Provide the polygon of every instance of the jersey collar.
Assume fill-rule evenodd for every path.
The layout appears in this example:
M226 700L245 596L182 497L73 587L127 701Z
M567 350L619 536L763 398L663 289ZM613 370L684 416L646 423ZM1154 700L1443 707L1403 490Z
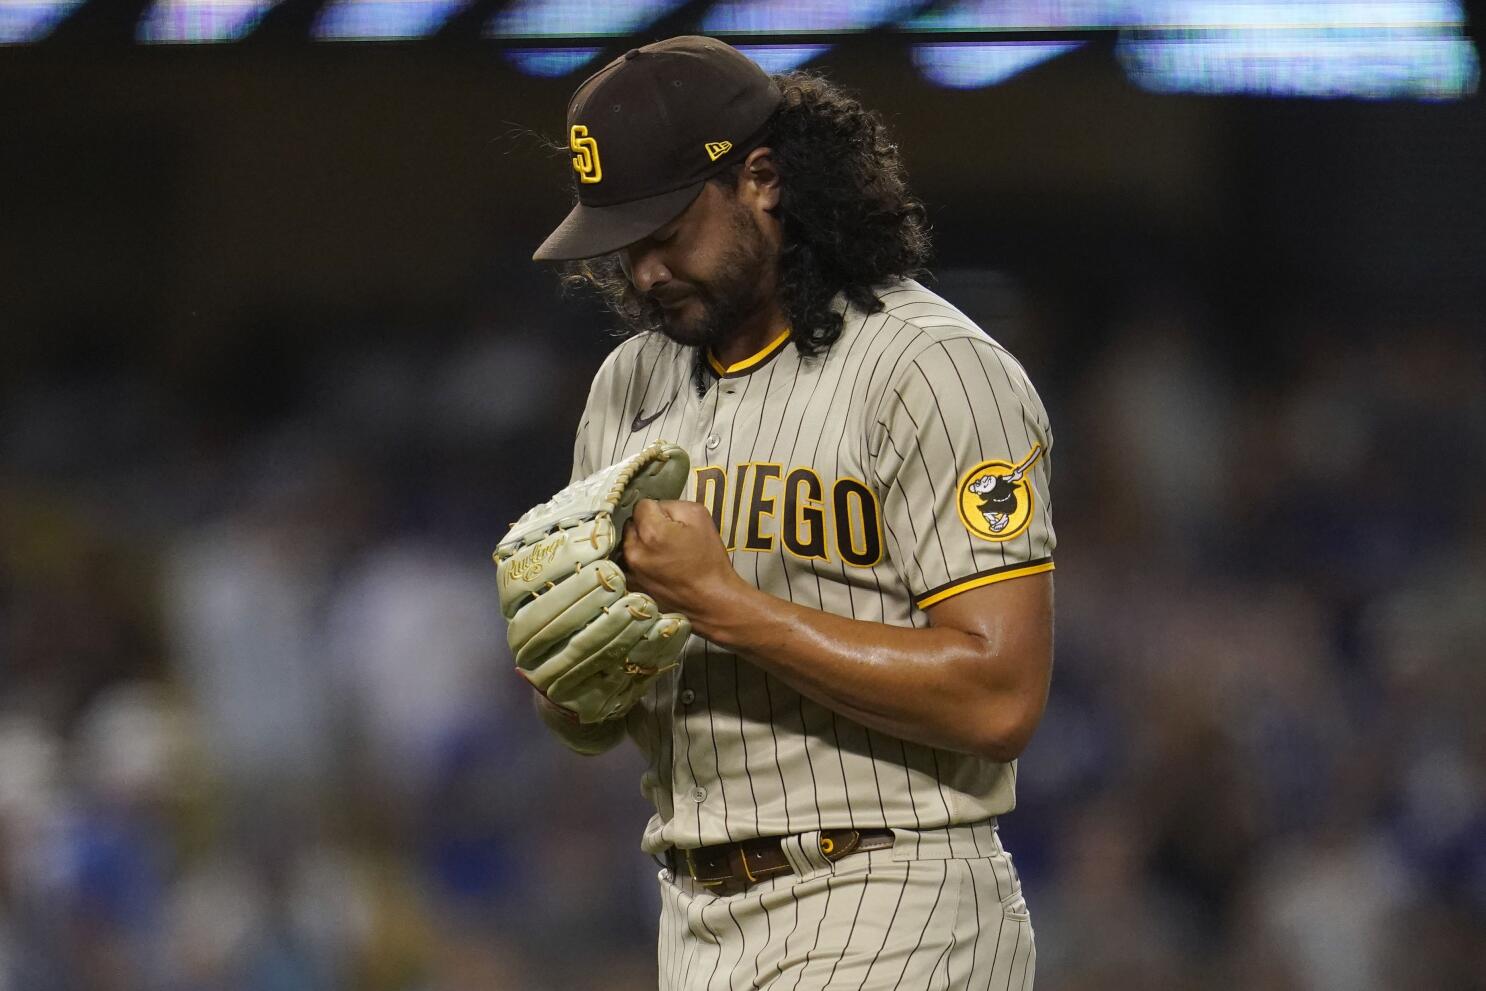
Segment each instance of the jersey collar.
M720 378L736 377L748 374L765 364L783 350L791 335L790 329L786 328L779 336L755 354L735 363L725 366L721 364L709 348L706 354L707 366Z

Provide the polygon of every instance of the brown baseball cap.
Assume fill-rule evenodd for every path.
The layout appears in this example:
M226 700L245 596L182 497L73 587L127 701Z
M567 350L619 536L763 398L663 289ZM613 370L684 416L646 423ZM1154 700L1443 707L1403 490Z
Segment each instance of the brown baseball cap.
M577 179L577 204L533 255L538 262L592 258L615 251L648 236L681 214L694 200L707 180L740 160L763 140L766 127L782 97L769 75L740 51L714 38L683 35L631 50L582 82L572 99L567 112L567 135Z

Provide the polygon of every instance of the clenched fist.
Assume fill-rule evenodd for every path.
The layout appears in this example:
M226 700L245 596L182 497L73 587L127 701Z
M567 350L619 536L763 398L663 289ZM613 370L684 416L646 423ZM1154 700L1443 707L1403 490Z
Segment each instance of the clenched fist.
M698 502L643 500L636 504L631 520L626 525L623 542L623 560L630 587L651 595L663 610L679 612L688 617L699 634L723 610L742 587L752 590L735 571L708 509Z

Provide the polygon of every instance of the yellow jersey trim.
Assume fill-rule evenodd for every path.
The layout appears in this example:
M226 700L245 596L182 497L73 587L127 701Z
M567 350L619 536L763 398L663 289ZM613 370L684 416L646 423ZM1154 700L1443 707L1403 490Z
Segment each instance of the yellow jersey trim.
M740 374L748 371L774 356L787 342L792 334L788 327L782 334L754 355L724 367L709 350L706 355L709 366L720 377Z
M934 591L915 601L918 608L923 609L943 601L956 595L973 589L1016 578L1053 571L1054 564L1050 559L1005 569L998 569L991 573L974 576Z

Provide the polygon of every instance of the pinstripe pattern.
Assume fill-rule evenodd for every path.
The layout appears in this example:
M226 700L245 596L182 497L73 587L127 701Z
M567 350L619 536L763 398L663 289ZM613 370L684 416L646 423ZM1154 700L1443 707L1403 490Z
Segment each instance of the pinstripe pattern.
M773 595L840 615L904 626L926 626L924 608L971 587L1050 569L1055 542L1049 493L1052 435L1045 410L1020 364L959 311L912 281L881 291L882 313L847 312L843 335L824 357L805 360L787 343L760 353L739 373L709 371L698 389L695 352L652 334L616 347L595 378L575 445L575 479L664 437L687 449L695 471L693 495L710 506L738 574ZM660 951L664 987L968 987L1009 989L1031 985L1031 924L1007 910L1018 888L994 837L960 836L964 850L933 852L940 827L984 821L1013 808L1016 767L901 740L867 728L810 700L741 658L694 637L681 667L629 713L627 728L649 763L641 785L656 808L641 845L649 852L841 827L905 829L879 884L864 885L864 872L830 872L750 901L719 900L666 886ZM991 526L991 502L965 495L972 480L1010 472L1023 465L1003 538Z
M1048 451L1053 443L1045 411L1020 365L957 310L911 281L882 293L885 311L871 316L850 312L842 338L822 360L804 361L787 345L740 377L710 378L701 395L692 384L694 353L657 336L631 339L612 353L595 380L575 448L575 478L665 437L686 447L696 468L715 466L727 486L717 497L721 526L738 572L762 589L805 605L848 616L908 626L927 624L914 599L952 594L959 583L993 581L1050 557L1055 542L1048 489L1051 454L1038 458L1028 476L1034 515L1024 532L1006 541L990 541L971 534L955 509L960 480L982 461L1020 462L1036 445ZM629 730L651 764L642 786L657 808L642 845L650 852L828 827L934 826L985 819L1014 806L1014 767L905 742L856 724L817 704L757 668L696 638L675 681L663 684L629 716ZM772 512L756 517L760 530L772 527L769 551L747 549L758 463L809 469L821 487L822 528L836 542L831 488L839 480L858 480L877 505L881 560L866 568L845 560L838 546L806 559L783 548L783 478L764 480ZM632 433L630 426L663 410L659 417ZM860 516L851 502L845 516Z
M937 831L956 835L967 856L949 856L950 844L918 844L906 833L894 849L855 855L832 865L817 857L802 865L800 873L763 882L744 894L718 898L687 879L675 880L664 870L659 878L662 905L657 957L661 991L709 991L766 988L782 991L884 991L888 989L1010 991L1032 987L1035 974L1035 939L1012 863L988 823Z

